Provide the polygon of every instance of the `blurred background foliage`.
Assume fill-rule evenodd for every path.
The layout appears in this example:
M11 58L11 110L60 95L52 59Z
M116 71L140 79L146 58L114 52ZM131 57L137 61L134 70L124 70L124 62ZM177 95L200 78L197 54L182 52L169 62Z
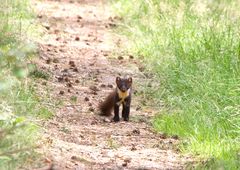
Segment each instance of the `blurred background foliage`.
M1 0L0 5L0 169L14 169L24 165L27 162L31 162L33 152L31 151L34 149L36 140L38 137L38 128L34 121L34 116L36 115L37 107L40 101L34 92L33 84L27 77L30 72L36 68L29 62L31 57L35 55L38 47L33 43L32 38L36 32L36 26L34 13L32 9L29 0Z

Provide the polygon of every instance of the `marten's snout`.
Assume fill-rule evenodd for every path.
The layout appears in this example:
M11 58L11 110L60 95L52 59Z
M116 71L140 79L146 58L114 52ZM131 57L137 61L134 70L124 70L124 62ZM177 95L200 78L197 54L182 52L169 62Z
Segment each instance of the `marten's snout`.
M124 85L121 89L122 92L126 92L127 90L127 89Z

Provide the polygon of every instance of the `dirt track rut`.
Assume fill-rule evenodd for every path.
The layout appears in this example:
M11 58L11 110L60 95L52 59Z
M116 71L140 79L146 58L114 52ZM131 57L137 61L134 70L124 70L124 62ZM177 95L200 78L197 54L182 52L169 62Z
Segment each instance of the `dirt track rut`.
M144 81L144 77L137 67L138 61L131 56L125 55L122 57L112 57L120 51L117 47L119 43L123 43L122 39L110 33L110 27L114 26L113 21L118 18L111 15L107 6L103 1L91 0L81 1L68 0L49 1L44 0L40 1L34 1L34 6L38 13L38 18L45 31L42 37L38 40L40 48L40 58L36 62L40 69L50 72L51 78L47 82L41 84L43 90L42 93L47 93L46 88L52 100L60 103L54 117L50 120L43 123L44 129L44 147L40 149L47 159L46 164L51 164L52 169L144 169L184 169L184 165L188 159L179 155L174 148L178 140L171 138L165 138L165 136L153 132L149 123L149 118L152 114L140 107L138 101L141 101L141 95L135 95L134 99L129 122L112 123L108 119L100 117L96 114L97 105L115 86L115 77L118 75L127 75L133 77L133 82L139 82ZM135 83L133 88L138 89L137 83Z

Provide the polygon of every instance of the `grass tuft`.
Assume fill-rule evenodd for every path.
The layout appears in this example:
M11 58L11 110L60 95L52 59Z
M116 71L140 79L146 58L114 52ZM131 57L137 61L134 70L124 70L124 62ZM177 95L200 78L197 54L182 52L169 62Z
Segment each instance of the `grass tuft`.
M143 56L148 69L156 75L156 80L159 84L158 89L154 91L152 97L159 101L163 100L164 106L160 114L155 117L153 125L156 129L171 135L178 135L185 139L180 149L184 152L190 152L200 156L201 158L212 161L207 161L198 167L206 167L209 169L239 169L240 165L239 157L240 149L240 116L239 112L240 100L239 90L240 78L240 33L239 35L240 19L239 5L238 1L192 1L186 0L182 1L174 0L169 1L165 0L132 0L119 0L113 2L115 11L119 15L124 18L124 24L121 28L129 38L129 42L126 48L138 56Z
M35 78L39 78L43 79L48 80L50 77L49 73L45 72L41 70L36 69L32 71L29 73L29 76Z

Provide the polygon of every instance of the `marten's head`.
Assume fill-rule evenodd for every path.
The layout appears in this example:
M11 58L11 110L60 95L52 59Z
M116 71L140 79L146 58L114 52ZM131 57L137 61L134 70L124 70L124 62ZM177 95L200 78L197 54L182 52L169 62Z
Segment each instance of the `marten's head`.
M121 92L125 92L129 89L131 88L132 84L132 78L131 77L127 78L124 78L116 77L116 81L117 87Z

